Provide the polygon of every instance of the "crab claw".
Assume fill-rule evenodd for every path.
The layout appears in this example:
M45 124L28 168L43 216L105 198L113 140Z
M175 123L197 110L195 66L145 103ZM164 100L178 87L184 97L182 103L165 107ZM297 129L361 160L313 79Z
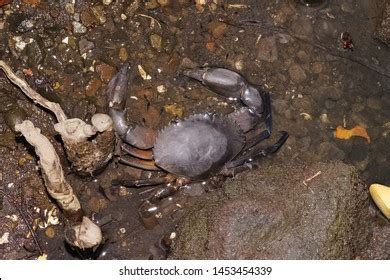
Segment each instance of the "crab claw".
M111 79L107 90L109 110L109 114L113 121L115 129L123 141L140 149L149 149L153 147L156 137L155 131L147 127L136 125L133 126L128 124L126 120L126 113L125 106L127 94L128 74L129 64L125 64L115 76Z
M255 112L253 113L261 114L263 111L263 103L261 95L258 89L248 83L244 77L234 71L222 68L214 68L204 67L206 68L192 69L188 69L183 72L184 75L199 81L210 90L224 97L238 100L239 99L247 106Z

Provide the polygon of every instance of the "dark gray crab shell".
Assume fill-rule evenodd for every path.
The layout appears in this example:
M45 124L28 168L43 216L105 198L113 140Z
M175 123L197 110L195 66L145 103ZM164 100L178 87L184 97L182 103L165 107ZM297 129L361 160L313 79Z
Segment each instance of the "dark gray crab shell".
M153 150L155 163L161 168L171 173L181 176L193 179L203 179L216 174L224 167L224 164L228 162L241 152L245 144L245 137L243 132L236 123L226 116L207 113L194 115L179 121L168 126L161 131L158 136Z

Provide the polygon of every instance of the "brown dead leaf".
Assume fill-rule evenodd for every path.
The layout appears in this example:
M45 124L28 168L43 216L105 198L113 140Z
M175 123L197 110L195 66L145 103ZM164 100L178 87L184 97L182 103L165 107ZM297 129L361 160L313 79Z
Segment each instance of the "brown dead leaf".
M339 126L336 128L335 137L339 139L343 139L347 140L354 136L357 136L365 138L369 144L371 141L371 140L365 128L359 125L356 125L354 128L350 129L346 129L341 126Z

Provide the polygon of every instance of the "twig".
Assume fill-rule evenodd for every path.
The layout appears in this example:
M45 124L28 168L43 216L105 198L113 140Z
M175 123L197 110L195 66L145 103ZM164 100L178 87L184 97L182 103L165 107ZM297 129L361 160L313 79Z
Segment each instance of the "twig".
M144 14L139 13L136 15L143 17L151 19L152 23L153 22L155 21L158 25L160 29L162 28L161 23L160 24L159 20L156 19L151 16Z
M26 225L38 249L40 255L43 255L43 251L38 240L35 232L28 221L24 213L20 208L16 202L16 199L11 196L3 191L4 190L0 190L0 192L8 201L18 212Z
M303 183L306 187L307 185L307 183L318 176L323 172L319 171L317 173L310 177L304 180Z
M47 109L54 113L56 117L58 122L61 122L67 119L65 114L59 104L50 101L44 98L28 85L26 81L19 77L15 74L7 63L0 59L0 69L2 69L10 81L17 86L35 103L37 103Z

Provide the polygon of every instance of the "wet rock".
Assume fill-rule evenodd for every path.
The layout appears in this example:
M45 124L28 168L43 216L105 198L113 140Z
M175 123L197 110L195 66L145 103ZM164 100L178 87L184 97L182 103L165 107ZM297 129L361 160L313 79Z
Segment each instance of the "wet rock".
M261 39L259 43L257 57L257 59L269 62L273 62L277 60L278 58L278 52L276 40L274 36L269 36L271 37L261 38Z
M300 65L296 64L292 64L294 65L291 65L288 71L291 79L296 83L300 83L306 80L306 76L305 72Z
M390 45L390 2L388 1L386 1L385 6L383 13L382 18L376 30L375 35L377 38L388 45Z
M368 196L366 186L360 181L352 167L339 162L317 163L310 167L300 163L278 164L269 162L260 169L240 174L236 178L227 180L222 189L211 194L196 205L179 224L177 242L170 259L352 259L362 252L368 244L371 228L368 218L370 217ZM306 179L320 172L317 177L303 184Z

